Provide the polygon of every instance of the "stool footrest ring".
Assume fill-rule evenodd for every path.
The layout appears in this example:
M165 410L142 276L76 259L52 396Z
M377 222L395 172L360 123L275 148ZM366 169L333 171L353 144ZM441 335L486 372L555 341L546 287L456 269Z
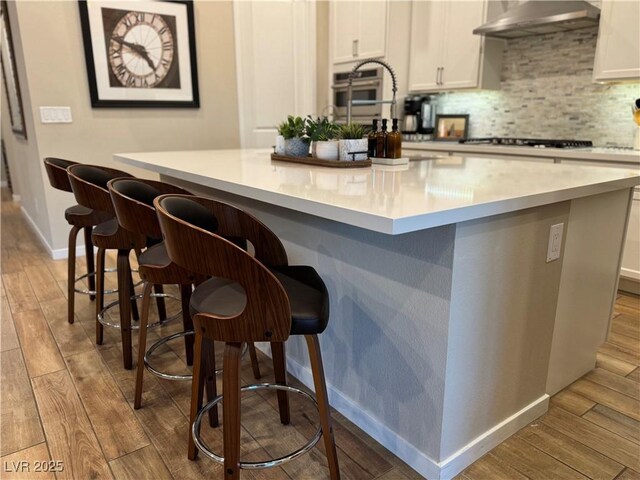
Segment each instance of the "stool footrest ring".
M82 289L75 287L74 289L75 293L94 296L98 293L96 290ZM92 272L88 273L76 277L74 283L81 281L86 278L91 277L95 277L96 273ZM104 290L104 294L113 294L118 292L117 287L116 289ZM109 268L105 269L105 273L112 273L118 270L115 268Z
M194 334L193 330L184 331L175 333L162 338L149 347L144 357L144 365L149 372L161 378L169 380L192 380L192 374L171 374L155 369L150 363L149 358L157 348L172 340ZM246 342L240 357L243 357L248 351L248 345ZM222 367L215 370L214 374L217 375L223 371Z
M274 459L256 462L239 462L240 469L261 469L279 466L290 461L295 459L311 450L318 442L323 434L320 425L314 436L303 446L291 453ZM220 395L203 407L198 414L192 426L192 435L196 446L205 456L218 463L224 463L224 458L209 449L200 437L200 433L202 421L207 412L223 400L223 395ZM262 389L286 391L299 394L309 399L315 406L318 410L318 405L316 399L310 394L298 388L284 385L265 383L253 384L241 387L241 391L253 391Z
M184 337L188 335L194 335L194 330L188 330L186 331L178 332L162 338L153 344L147 351L144 356L144 365L149 372L161 378L169 380L192 380L192 374L170 374L156 369L150 364L148 356L149 358L156 349L168 342L177 338Z
M121 328L120 322L111 322L105 319L105 313L112 308L118 305L119 301L117 300L112 302L103 308L97 315L97 319L102 325L114 328ZM147 328L151 328L163 325L178 318L183 314L180 311L174 315L163 320L159 320L156 322L148 325ZM175 300L179 300L175 296L168 294L151 293L151 298L156 298L160 297L165 298L170 298ZM130 330L138 330L140 325L131 323ZM141 298L143 294L138 294L130 298Z

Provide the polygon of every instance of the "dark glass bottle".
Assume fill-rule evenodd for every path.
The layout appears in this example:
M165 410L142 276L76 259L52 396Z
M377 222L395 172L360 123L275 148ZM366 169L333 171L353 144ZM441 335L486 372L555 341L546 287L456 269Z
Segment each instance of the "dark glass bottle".
M386 158L401 158L401 148L402 136L398 129L398 119L394 117L392 126L392 130L387 136L387 141Z
M381 131L376 133L376 158L386 158L387 140L388 133L387 132L387 119L382 119L382 124Z
M377 137L378 123L378 119L373 119L372 125L372 129L367 136L368 140L368 157L371 158L376 157Z

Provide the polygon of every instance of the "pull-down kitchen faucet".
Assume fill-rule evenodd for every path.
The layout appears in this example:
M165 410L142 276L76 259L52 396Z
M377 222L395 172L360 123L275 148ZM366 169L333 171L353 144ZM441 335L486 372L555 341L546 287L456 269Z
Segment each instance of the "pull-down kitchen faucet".
M395 72L391 66L382 60L376 59L365 59L356 65L349 74L348 80L347 115L347 124L351 124L352 109L352 105L367 105L387 103L391 104L390 109L391 119L396 118L396 101L397 85ZM392 79L392 100L352 100L352 82L356 72L364 65L369 64L370 63L375 63L380 65L388 71Z

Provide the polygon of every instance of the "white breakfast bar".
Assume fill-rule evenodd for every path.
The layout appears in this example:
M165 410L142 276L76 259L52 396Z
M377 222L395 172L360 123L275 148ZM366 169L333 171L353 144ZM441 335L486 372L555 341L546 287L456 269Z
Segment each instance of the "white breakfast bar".
M252 211L284 241L291 264L308 264L317 268L330 290L331 319L321 341L331 405L427 478L449 478L547 410L550 396L594 367L597 347L607 336L633 188L640 183L638 170L452 156L411 162L408 166L341 169L272 162L268 150L218 150L116 154L115 160L160 174L163 180L182 185L193 192L227 201ZM292 338L288 343L288 370L309 386L313 386L304 343ZM560 259L546 262L551 225L564 224Z

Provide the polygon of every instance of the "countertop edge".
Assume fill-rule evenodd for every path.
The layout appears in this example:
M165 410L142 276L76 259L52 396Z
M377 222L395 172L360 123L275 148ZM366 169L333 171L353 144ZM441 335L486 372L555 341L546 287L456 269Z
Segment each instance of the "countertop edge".
M127 157L127 153L113 154L114 160L128 165L218 190L289 209L388 235L396 235L438 227L446 225L479 219L539 206L627 188L631 189L640 183L637 177L632 177L552 191L538 193L522 197L501 199L495 201L395 219L367 213L353 211L345 208L287 195L283 193L264 190L189 173L179 170L151 164Z
M403 142L402 145L403 150L417 150L453 152L487 154L534 157L556 158L570 160L578 160L608 162L629 163L631 167L640 165L640 151L628 150L628 153L613 153L593 152L577 149L538 148L530 147L505 146L482 144L462 144L455 142L435 142Z

